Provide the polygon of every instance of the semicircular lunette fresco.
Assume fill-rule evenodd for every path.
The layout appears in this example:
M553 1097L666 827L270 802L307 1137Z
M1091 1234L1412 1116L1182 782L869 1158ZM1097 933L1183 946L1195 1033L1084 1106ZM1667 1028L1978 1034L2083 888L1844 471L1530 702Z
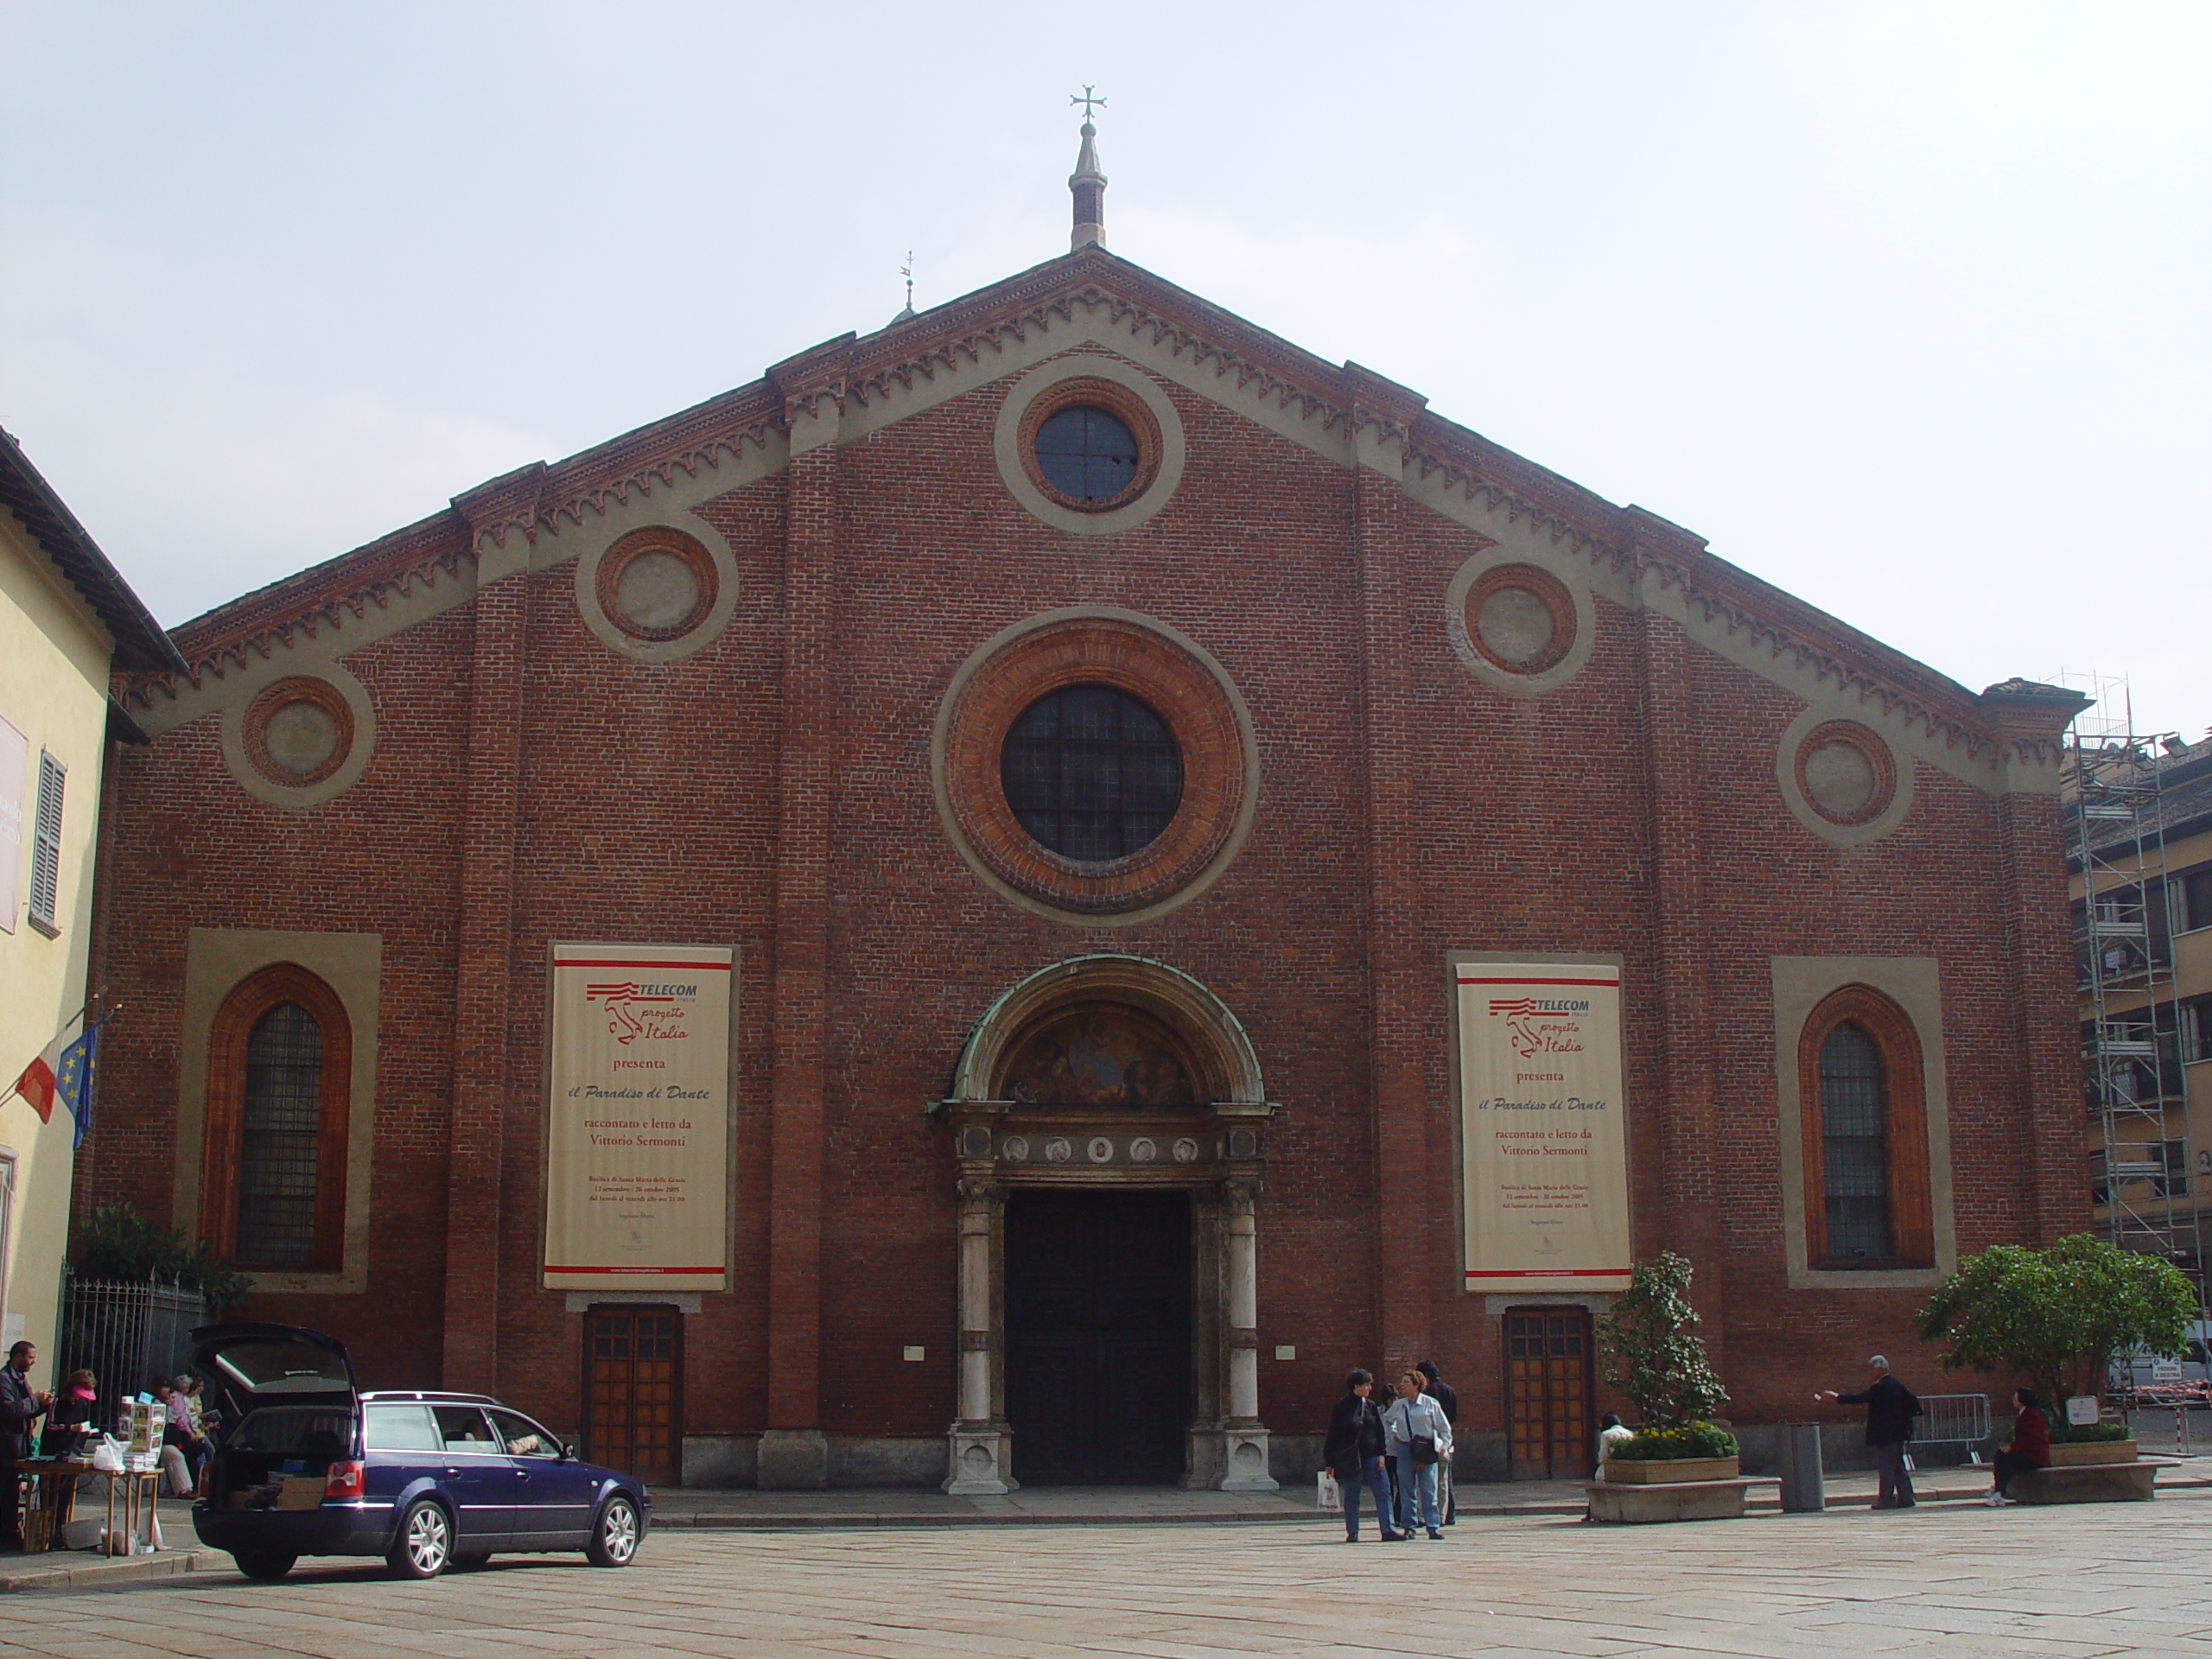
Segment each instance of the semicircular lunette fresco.
M1129 1008L1092 1006L1056 1014L1020 1042L1004 1074L1001 1096L1030 1109L1148 1111L1194 1109L1202 1104L1195 1068L1179 1040L1166 1025Z

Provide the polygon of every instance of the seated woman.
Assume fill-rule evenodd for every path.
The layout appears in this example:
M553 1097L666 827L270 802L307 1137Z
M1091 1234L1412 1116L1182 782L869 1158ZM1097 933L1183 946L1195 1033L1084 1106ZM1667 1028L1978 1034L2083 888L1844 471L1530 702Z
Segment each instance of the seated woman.
M2011 1478L2018 1472L2046 1467L2051 1458L2048 1427L2032 1389L2016 1389L2012 1400L2018 1408L2012 1440L1997 1452L1994 1461L1993 1486L1982 1501L1989 1507L2000 1507L2012 1500L2005 1495Z

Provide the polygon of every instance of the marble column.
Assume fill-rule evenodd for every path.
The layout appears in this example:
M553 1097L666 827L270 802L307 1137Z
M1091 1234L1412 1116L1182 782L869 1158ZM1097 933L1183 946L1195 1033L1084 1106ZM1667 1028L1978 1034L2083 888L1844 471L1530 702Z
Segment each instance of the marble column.
M1231 1180L1224 1185L1223 1211L1224 1298L1228 1317L1228 1410L1223 1424L1223 1457L1218 1487L1224 1491L1272 1491L1279 1486L1268 1471L1268 1432L1259 1418L1256 1309L1256 1180Z
M959 1181L958 1241L959 1358L957 1418L949 1432L949 1471L942 1489L950 1495L1002 1495L1018 1487L1010 1476L1010 1431L995 1399L997 1327L995 1264L1005 1193L998 1183L971 1175Z

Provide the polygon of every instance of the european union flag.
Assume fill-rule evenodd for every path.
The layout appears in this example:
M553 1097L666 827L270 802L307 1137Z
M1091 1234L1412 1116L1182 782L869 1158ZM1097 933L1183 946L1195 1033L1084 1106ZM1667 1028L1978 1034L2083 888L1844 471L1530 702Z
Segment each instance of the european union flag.
M80 1147L90 1128L96 1069L99 1024L92 1025L61 1052L55 1064L55 1095L71 1110L74 1122L73 1152Z

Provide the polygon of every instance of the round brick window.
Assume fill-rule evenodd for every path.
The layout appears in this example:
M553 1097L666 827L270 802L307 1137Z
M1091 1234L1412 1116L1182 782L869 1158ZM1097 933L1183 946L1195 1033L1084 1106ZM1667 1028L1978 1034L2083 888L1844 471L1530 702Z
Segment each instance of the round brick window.
M319 783L334 774L346 762L353 741L353 710L337 688L318 679L289 677L264 688L248 705L243 724L244 747L253 767L273 784L296 788Z
M1120 508L1141 496L1158 475L1162 449L1160 425L1144 400L1128 387L1100 377L1083 376L1063 380L1033 400L1024 412L1016 442L1027 477L1052 503L1082 512L1103 512Z
M1574 604L1563 583L1547 571L1529 564L1505 564L1490 569L1473 582L1465 604L1467 637L1484 659L1504 672L1535 676L1558 665L1575 643L1576 627Z
M1839 825L1853 826L1870 823L1888 810L1896 793L1895 765L1887 745L1872 731L1850 721L1833 721L1816 727L1800 741L1795 758L1796 781L1806 804L1821 817Z
M1166 721L1142 700L1109 684L1063 686L1037 700L1013 723L1001 752L1001 782L1009 804L1028 834L1047 849L1078 862L1103 863L1141 852L1166 830L1181 801L1181 753Z
M1110 916L1147 908L1193 885L1225 859L1246 818L1253 785L1248 736L1218 670L1160 632L1122 616L1072 616L1014 633L967 671L940 719L939 785L950 828L981 868L1016 893L1071 916Z
M677 639L699 625L714 606L719 586L716 569L705 548L693 537L673 529L657 526L634 531L616 542L601 558L597 572L596 595L601 609L615 627L633 639L652 642Z

